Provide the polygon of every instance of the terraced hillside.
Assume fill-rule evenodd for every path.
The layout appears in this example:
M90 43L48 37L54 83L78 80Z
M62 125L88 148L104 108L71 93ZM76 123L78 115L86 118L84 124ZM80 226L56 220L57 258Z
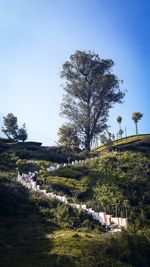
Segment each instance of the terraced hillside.
M63 266L67 267L71 266L108 267L146 267L150 266L150 260L149 258L150 250L150 161L148 145L145 151L135 151L109 152L101 153L97 158L87 159L84 163L77 166L66 167L49 173L47 167L58 163L32 157L31 152L28 158L28 150L33 151L29 145L29 149L25 149L24 158L19 157L14 148L5 148L1 151L0 166L1 167L0 178L0 266L5 267L28 267L32 266L43 267ZM104 209L113 215L123 216L128 215L129 227L120 233L106 233L102 227L81 211L72 209L56 200L46 198L37 192L29 191L17 182L15 178L18 170L21 172L38 171L37 181L43 189L45 188L50 192L55 192L67 197L72 202L86 204L98 211ZM18 145L17 152L22 153L24 148Z

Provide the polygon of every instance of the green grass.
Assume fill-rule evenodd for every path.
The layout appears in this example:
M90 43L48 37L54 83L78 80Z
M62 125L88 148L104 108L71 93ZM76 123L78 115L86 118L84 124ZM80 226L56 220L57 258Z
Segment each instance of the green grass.
M58 266L74 266L79 267L83 266L94 267L130 267L135 266L139 267L143 266L145 267L149 265L149 261L143 253L143 258L140 258L140 255L133 255L136 251L136 245L138 244L143 245L147 245L146 249L141 248L140 252L142 253L145 251L147 257L149 252L148 243L139 236L129 235L128 233L108 234L101 235L94 233L84 233L77 231L65 231L61 230L54 232L48 236L53 245L50 251L49 250L49 255L57 255L57 262ZM134 239L138 243L134 244ZM127 256L129 252L131 256ZM130 246L130 252L128 250Z

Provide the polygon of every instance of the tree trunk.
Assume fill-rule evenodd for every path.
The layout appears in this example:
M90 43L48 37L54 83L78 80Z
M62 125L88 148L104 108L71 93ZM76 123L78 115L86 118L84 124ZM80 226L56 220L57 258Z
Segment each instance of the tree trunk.
M138 135L138 129L137 122L135 122L136 130L136 135Z
M85 149L89 151L90 151L90 146L91 140L89 134L87 134L85 140Z
M89 140L87 141L86 141L85 145L85 149L89 151L90 151L90 140Z

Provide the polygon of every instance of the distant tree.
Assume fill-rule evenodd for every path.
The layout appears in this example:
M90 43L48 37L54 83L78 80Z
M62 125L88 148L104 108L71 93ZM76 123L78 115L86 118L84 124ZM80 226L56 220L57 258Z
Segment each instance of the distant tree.
M121 130L121 126L122 118L121 116L118 116L117 119L116 119L119 125L119 130Z
M106 129L106 133L104 130L103 134L100 135L100 138L101 144L111 144L113 140L114 142L115 138L115 135L110 132L107 130Z
M8 113L6 117L3 117L4 128L3 126L2 128L2 132L10 139L18 140L17 139L17 134L18 128L17 121L17 117L15 117L12 113Z
M94 146L97 147L98 147L98 143L99 137L100 136L96 135L93 137L92 144L96 145Z
M107 128L106 132L107 134L106 143L109 145L112 143L111 134L110 130L109 132Z
M70 122L74 124L77 131L78 131L78 135L84 146L86 150L90 150L91 142L94 136L102 132L106 127L106 121L107 123L109 109L116 103L121 103L125 93L121 91L119 87L120 83L117 77L112 73L112 69L114 62L110 59L102 59L96 54L90 51L77 51L70 56L70 61L66 61L63 65L63 69L61 73L61 78L66 78L66 83L64 87L66 94L63 98L63 101L61 107L61 115L66 117Z
M115 134L111 134L111 137L112 141L115 141Z
M18 128L18 126L17 121L18 121L17 117L12 114L13 113L8 113L6 117L3 117L3 121L4 127L2 127L2 130L6 136L10 139L18 141L19 140L23 141L23 142L27 139L28 135L27 137L27 132L25 124L25 122L21 128Z
M125 126L125 135L127 138L127 128Z
M111 132L107 131L108 136L108 140L111 141Z
M104 133L100 135L100 141L102 145L106 144L107 142L107 138L105 133Z
M64 124L59 128L58 135L59 138L58 143L63 146L67 148L74 149L79 148L79 141L76 129L74 126L74 125L67 123L69 124Z
M118 135L121 139L124 132L121 128L118 132Z
M26 139L27 141L28 136L25 124L25 122L22 127L23 128L19 128L17 135L18 140L23 141L23 143Z
M143 116L143 114L139 112L134 112L132 115L132 119L135 123L136 131L136 136L138 133L138 126L137 126L139 119L140 121Z

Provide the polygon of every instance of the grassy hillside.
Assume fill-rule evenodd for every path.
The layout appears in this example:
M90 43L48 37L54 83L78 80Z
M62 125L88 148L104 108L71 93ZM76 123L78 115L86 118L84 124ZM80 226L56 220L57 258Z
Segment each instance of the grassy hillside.
M86 203L99 211L99 210L105 210L115 216L117 208L117 215L124 217L127 214L129 218L129 225L134 228L137 226L140 230L144 227L149 227L150 221L149 222L150 188L150 160L149 156L144 156L141 153L125 152L118 155L118 153L109 153L94 159L87 160L84 165L58 170L49 174L46 170L38 177L38 181L43 187L66 195L74 201L79 202Z
M81 221L80 214L72 214L61 204L55 201L45 199L40 194L29 192L23 187L17 183L10 177L1 175L0 184L0 257L0 266L5 267L30 267L34 266L39 267L51 267L56 266L63 267L68 267L72 266L77 267L83 266L121 267L142 266L149 267L150 240L142 233L128 232L124 232L117 234L104 234L96 227L92 226L87 219ZM140 253L136 253L140 248Z
M146 150L134 150L118 152L101 153L96 159L87 159L84 164L63 169L48 173L46 168L51 164L51 161L40 158L34 156L40 152L40 145L33 144L27 145L23 148L24 144L9 143L4 145L2 140L0 159L0 248L0 266L5 267L34 267L53 267L58 266L71 267L69 266L81 267L85 266L90 267L150 267L150 195L150 167L149 146L145 145ZM86 204L98 211L104 209L113 215L123 216L127 215L129 219L129 226L127 230L120 233L105 233L102 227L92 220L91 217L77 210L73 210L65 205L53 200L48 200L38 193L28 191L13 178L16 176L16 168L26 172L31 171L36 169L41 171L38 177L38 183L49 191L54 191L60 194L65 195L72 201ZM139 142L144 142L148 144L149 136L131 137L127 139L118 140L118 145L127 145ZM23 158L18 153L25 153ZM46 159L49 155L45 154Z
M69 254L62 252L62 245L61 236L65 236L66 230L70 233L70 240L80 240L80 234L83 239L85 235L87 244L91 237L95 238L94 230L99 236L102 231L98 225L92 221L91 217L81 212L72 209L54 200L48 200L38 193L30 192L8 175L1 174L0 179L0 260L0 266L8 266L13 267L22 266L63 266L61 262L64 262L64 266L68 266L73 260L71 256L68 262ZM85 232L91 232L88 237ZM57 265L57 260L61 261L59 265ZM56 251L60 246L60 252ZM58 236L57 245L55 243ZM69 255L73 255L71 251Z
M66 154L61 148L57 147L43 147L41 143L37 142L26 142L24 143L20 142L16 142L8 140L9 139L0 138L0 169L4 171L7 171L8 169L13 171L16 170L16 164L17 160L21 159L24 160L31 160L38 161L42 160L50 162L67 162L67 156Z
M107 150L116 150L114 149L121 151L134 151L146 153L150 154L150 134L141 134L139 135L135 135L127 137L120 139L117 140L113 142L108 145L104 145L99 147L94 151L98 152L103 152Z

